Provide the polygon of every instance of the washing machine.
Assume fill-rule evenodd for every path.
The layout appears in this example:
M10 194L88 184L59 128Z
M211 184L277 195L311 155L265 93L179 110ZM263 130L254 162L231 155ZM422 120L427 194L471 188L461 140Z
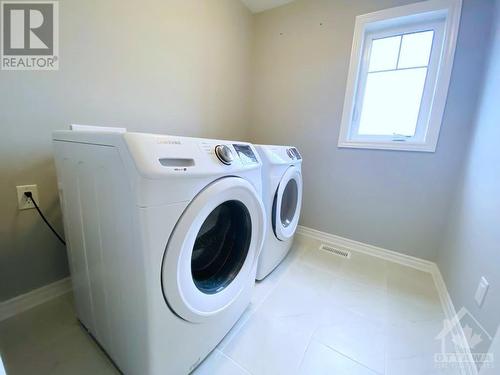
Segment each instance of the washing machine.
M262 280L275 269L286 256L291 247L300 216L302 197L302 177L301 170L302 158L297 148L289 146L257 145L256 148L261 158L263 165L262 169L263 197L267 220L267 231L262 251L259 258L256 279Z
M75 302L78 319L103 348L121 371L126 374L186 374L192 371L216 346L240 317L249 303L255 280L257 262L264 238L266 221L261 195L261 161L254 147L247 143L127 132L123 129L75 127L75 130L53 132L53 140L58 180Z

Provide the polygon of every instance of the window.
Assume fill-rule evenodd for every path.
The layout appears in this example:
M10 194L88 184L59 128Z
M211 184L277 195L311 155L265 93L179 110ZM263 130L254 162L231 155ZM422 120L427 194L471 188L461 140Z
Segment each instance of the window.
M436 147L449 84L460 16L461 0L431 0L381 11L357 17L343 114L339 139L339 147L384 149L434 152Z

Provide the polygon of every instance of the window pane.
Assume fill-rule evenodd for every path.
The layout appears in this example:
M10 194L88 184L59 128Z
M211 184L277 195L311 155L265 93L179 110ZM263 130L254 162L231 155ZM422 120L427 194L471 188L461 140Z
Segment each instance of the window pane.
M425 31L427 32L422 32L404 35L402 40L401 51L399 61L398 68L405 68L421 66L428 66L434 32L432 31Z
M411 136L415 135L416 127L427 70L427 68L414 68L416 69L399 70L386 72L368 73L358 132L361 135L398 135Z
M381 39L377 39L373 40L372 44L369 67L369 71L374 71L394 69L396 68L400 44L401 36L395 36Z

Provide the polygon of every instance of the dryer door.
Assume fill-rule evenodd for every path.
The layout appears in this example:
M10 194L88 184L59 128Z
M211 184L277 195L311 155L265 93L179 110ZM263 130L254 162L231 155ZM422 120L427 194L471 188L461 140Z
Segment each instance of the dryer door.
M244 179L236 177L227 177L216 181L209 185L197 195L186 209L177 224L168 242L162 264L162 286L165 299L175 313L186 320L194 322L201 322L214 316L223 311L232 304L249 282L253 282L256 262L262 246L265 229L265 215L261 199L252 185Z
M302 197L302 176L300 170L292 165L291 167L286 170L279 184L274 198L272 214L272 223L275 234L278 239L284 241L290 239L294 234L298 224L300 213Z

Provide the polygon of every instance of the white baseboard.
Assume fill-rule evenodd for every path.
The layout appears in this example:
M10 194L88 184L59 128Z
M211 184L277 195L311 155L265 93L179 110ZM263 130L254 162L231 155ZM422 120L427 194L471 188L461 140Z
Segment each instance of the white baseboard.
M446 319L450 321L454 320L457 313L437 264L433 262L393 251L338 236L302 226L298 226L296 233L301 236L324 242L338 248L377 257L392 262L417 269L431 274L435 284ZM455 343L455 352L466 355L468 359L469 363L461 363L461 375L478 375L477 369L472 360L472 356L470 352L465 350L459 345ZM454 325L453 334L461 338L461 342L467 342L462 328L460 324Z
M431 273L431 272L436 265L433 262L419 258L407 255L394 251L385 249L375 246L356 241L302 226L299 226L296 233L307 237L326 242L334 246L353 251L377 257L389 261L411 267L422 271Z
M0 303L0 321L1 321L48 301L71 291L72 287L70 277L66 278L16 297Z
M436 288L438 292L442 307L444 311L446 319L451 322L456 320L457 312L450 296L443 278L437 264L434 264L432 274ZM467 359L467 363L461 363L461 375L478 375L478 371L476 365L474 364L473 357L469 349L464 349L467 345L462 346L455 343L455 352L465 356ZM467 339L460 323L453 325L452 334L455 337L459 338L458 342L467 343Z

